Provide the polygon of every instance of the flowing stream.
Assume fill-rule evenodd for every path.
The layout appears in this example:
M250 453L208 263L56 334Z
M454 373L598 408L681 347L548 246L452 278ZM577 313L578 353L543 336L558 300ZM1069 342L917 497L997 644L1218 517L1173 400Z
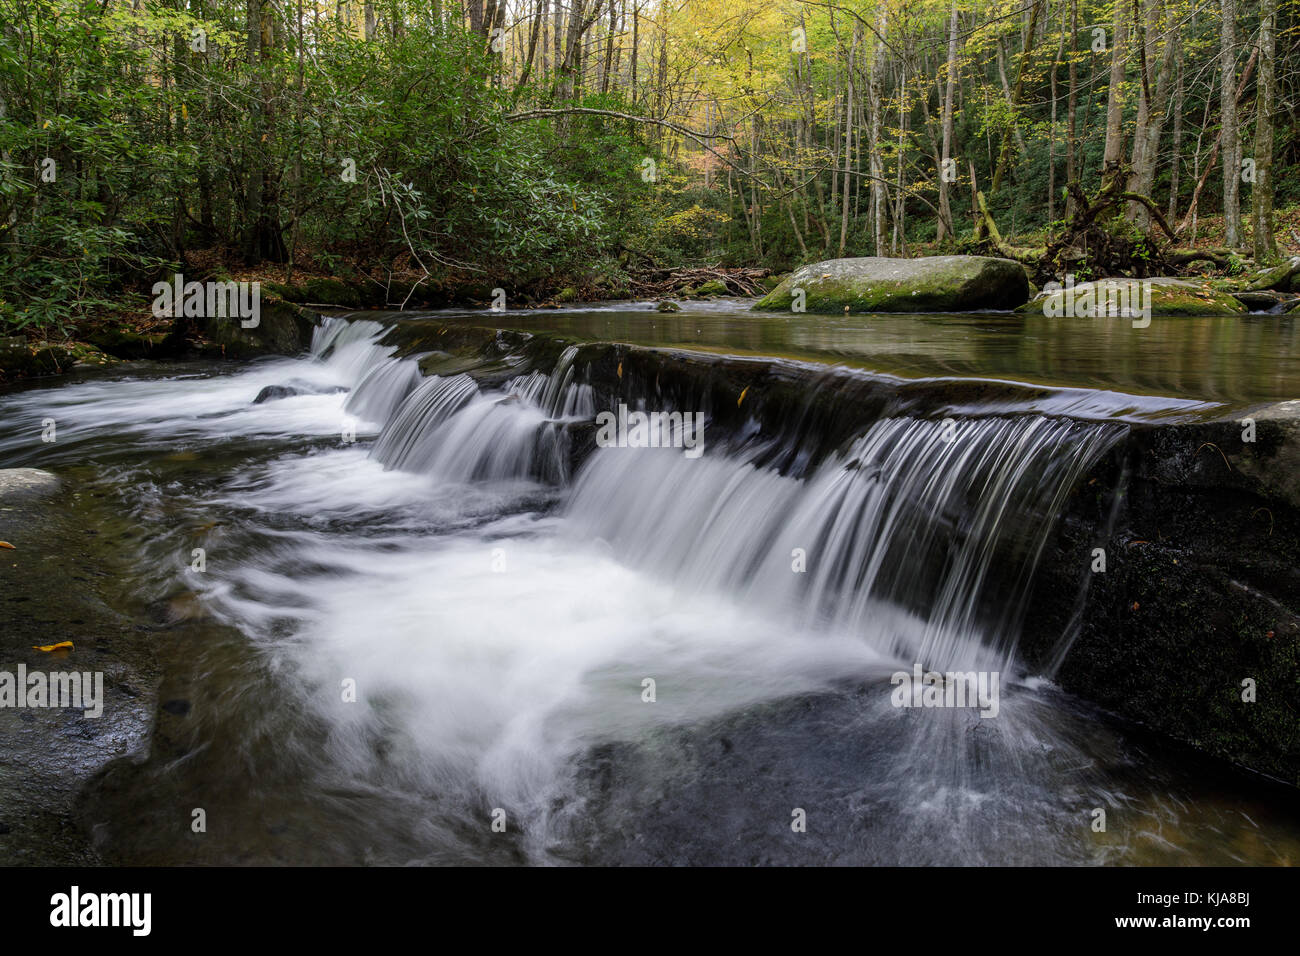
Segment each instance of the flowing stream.
M0 396L0 466L35 466L75 476L108 513L135 570L122 581L123 602L160 615L167 672L162 699L184 698L185 716L163 714L149 754L115 766L82 801L99 853L115 862L1094 864L1101 863L1269 863L1298 858L1300 829L1270 791L1143 738L1017 667L1026 589L1062 501L1080 474L1125 435L1124 423L1028 413L941 420L886 415L821 460L779 470L759 436L708 434L698 459L677 448L600 447L574 465L575 435L601 409L572 348L551 367L485 389L465 374L422 377L414 358L395 358L375 322L332 320L318 328L311 355L224 366L139 370ZM891 703L891 675L914 668L1000 674L996 720L972 708L903 709ZM201 838L175 827L196 805L214 822ZM1104 833L1089 826L1100 806L1114 822ZM57 442L38 440L47 419L58 423Z

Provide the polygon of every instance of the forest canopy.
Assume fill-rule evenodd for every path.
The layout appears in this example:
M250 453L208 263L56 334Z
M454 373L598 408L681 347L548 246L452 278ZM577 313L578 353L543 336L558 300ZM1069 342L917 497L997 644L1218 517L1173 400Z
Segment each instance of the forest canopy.
M1233 270L1247 257L1266 264L1300 242L1284 213L1300 202L1293 170L1299 159L1297 0L1130 0L1111 4L1079 0L555 0L309 3L304 0L0 0L0 325L62 327L90 307L117 302L178 269L262 269L291 281L297 272L506 287L548 295L565 286L617 296L636 272L703 263L783 269L826 257L977 249L1060 265L1079 236L1061 224L1104 215L1127 268L1176 245L1182 265L1199 245L1207 262Z

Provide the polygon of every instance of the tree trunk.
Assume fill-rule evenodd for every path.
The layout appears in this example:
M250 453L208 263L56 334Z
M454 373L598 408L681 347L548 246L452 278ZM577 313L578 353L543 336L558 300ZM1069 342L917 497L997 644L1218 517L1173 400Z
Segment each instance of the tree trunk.
M1122 0L1117 0L1114 14L1110 71L1107 101L1106 128L1103 158L1102 192L1106 192L1113 188L1113 180L1120 175L1124 153L1123 118L1123 98L1122 87L1125 77L1128 47L1128 19L1126 5Z
M1236 101L1234 94L1237 0L1220 0L1221 20L1221 97L1220 101L1224 182L1223 187L1223 202L1225 222L1224 244L1231 249L1241 246L1241 226L1239 196L1239 187L1242 168Z
M872 206L875 255L884 256L887 244L886 226L887 198L880 149L882 140L883 110L882 63L886 47L883 40L887 27L887 9L882 3L876 10L875 32L878 38L869 61L869 102L870 106L868 151L870 159L870 171L872 179Z
M1274 233L1273 208L1273 117L1276 95L1276 75L1274 61L1276 41L1275 34L1277 0L1261 0L1260 55L1260 69L1257 88L1256 127L1254 150L1255 168L1255 180L1252 185L1253 213L1253 247L1257 262L1275 256L1277 251Z
M855 20L847 67L847 80L845 110L845 127L843 157L843 178L841 223L839 245L839 257L845 257L848 230L850 201L850 164L852 153L854 90L854 72L856 52L861 30Z
M1141 56L1144 81L1140 84L1138 116L1134 137L1131 165L1133 171L1129 181L1129 191L1149 197L1153 188L1175 59L1179 49L1179 34L1174 29L1164 42L1164 47L1154 91L1150 85L1146 67L1158 45L1154 37L1158 25L1167 25L1163 0L1148 0L1145 19L1148 25L1142 36ZM1151 217L1147 208L1139 203L1130 203L1126 216L1146 232L1150 229Z
M1078 86L1077 44L1078 24L1078 0L1071 0L1070 21L1071 46L1068 75L1066 166L1066 182L1072 183L1077 181L1077 120ZM1065 216L1067 220L1074 214L1074 196L1067 191Z
M956 0L952 0L950 17L945 79L945 86L942 113L942 147L939 182L939 220L937 228L937 241L943 241L947 235L956 235L950 206L948 172L952 158L951 153L954 129L954 93L957 69L957 50L958 10Z

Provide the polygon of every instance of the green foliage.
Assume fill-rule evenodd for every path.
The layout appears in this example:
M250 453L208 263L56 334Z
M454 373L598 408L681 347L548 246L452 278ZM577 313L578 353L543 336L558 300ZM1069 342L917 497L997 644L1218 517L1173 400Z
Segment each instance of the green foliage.
M409 15L400 34L368 42L331 20L307 23L301 43L292 17L262 23L263 48L249 56L246 4L221 4L201 19L154 0L139 8L46 0L0 0L0 294L7 326L63 329L82 312L126 288L144 289L200 248L216 247L226 260L311 262L318 269L344 274L392 263L442 279L544 284L611 257L651 187L638 175L638 163L653 154L634 127L593 118L514 122L510 115L536 105L561 106L542 83L514 90L502 83L483 41L457 23ZM575 106L630 111L619 95L588 96ZM205 30L206 50L193 48L196 29Z

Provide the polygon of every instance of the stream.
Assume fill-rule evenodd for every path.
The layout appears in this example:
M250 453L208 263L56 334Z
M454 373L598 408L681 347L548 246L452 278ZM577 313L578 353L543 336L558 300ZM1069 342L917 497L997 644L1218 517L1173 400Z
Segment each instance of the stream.
M884 416L827 456L778 465L769 434L703 432L703 449L599 447L575 463L574 428L602 411L571 348L551 367L484 388L464 374L421 377L414 357L395 358L372 317L326 319L307 355L234 363L131 363L0 393L0 466L45 468L77 484L77 513L128 569L115 584L122 612L150 620L164 670L157 727L146 750L111 765L80 794L79 809L99 858L114 863L1097 865L1272 864L1300 860L1300 814L1280 788L1180 750L1106 715L1017 664L1025 591L1064 494L1133 420L1197 417L1300 394L1300 336L1294 319L1159 319L1149 328L1002 316L754 317L726 301L660 317L643 304L516 314L438 313L435 322L489 324L565 336L838 366L895 379L977 377L1053 386L1041 407L1010 415L956 415L956 441L936 419ZM895 707L890 676L919 664L931 670L996 672L1002 681L995 719L970 708ZM187 826L196 807L206 811L206 833ZM51 418L58 440L40 441Z

